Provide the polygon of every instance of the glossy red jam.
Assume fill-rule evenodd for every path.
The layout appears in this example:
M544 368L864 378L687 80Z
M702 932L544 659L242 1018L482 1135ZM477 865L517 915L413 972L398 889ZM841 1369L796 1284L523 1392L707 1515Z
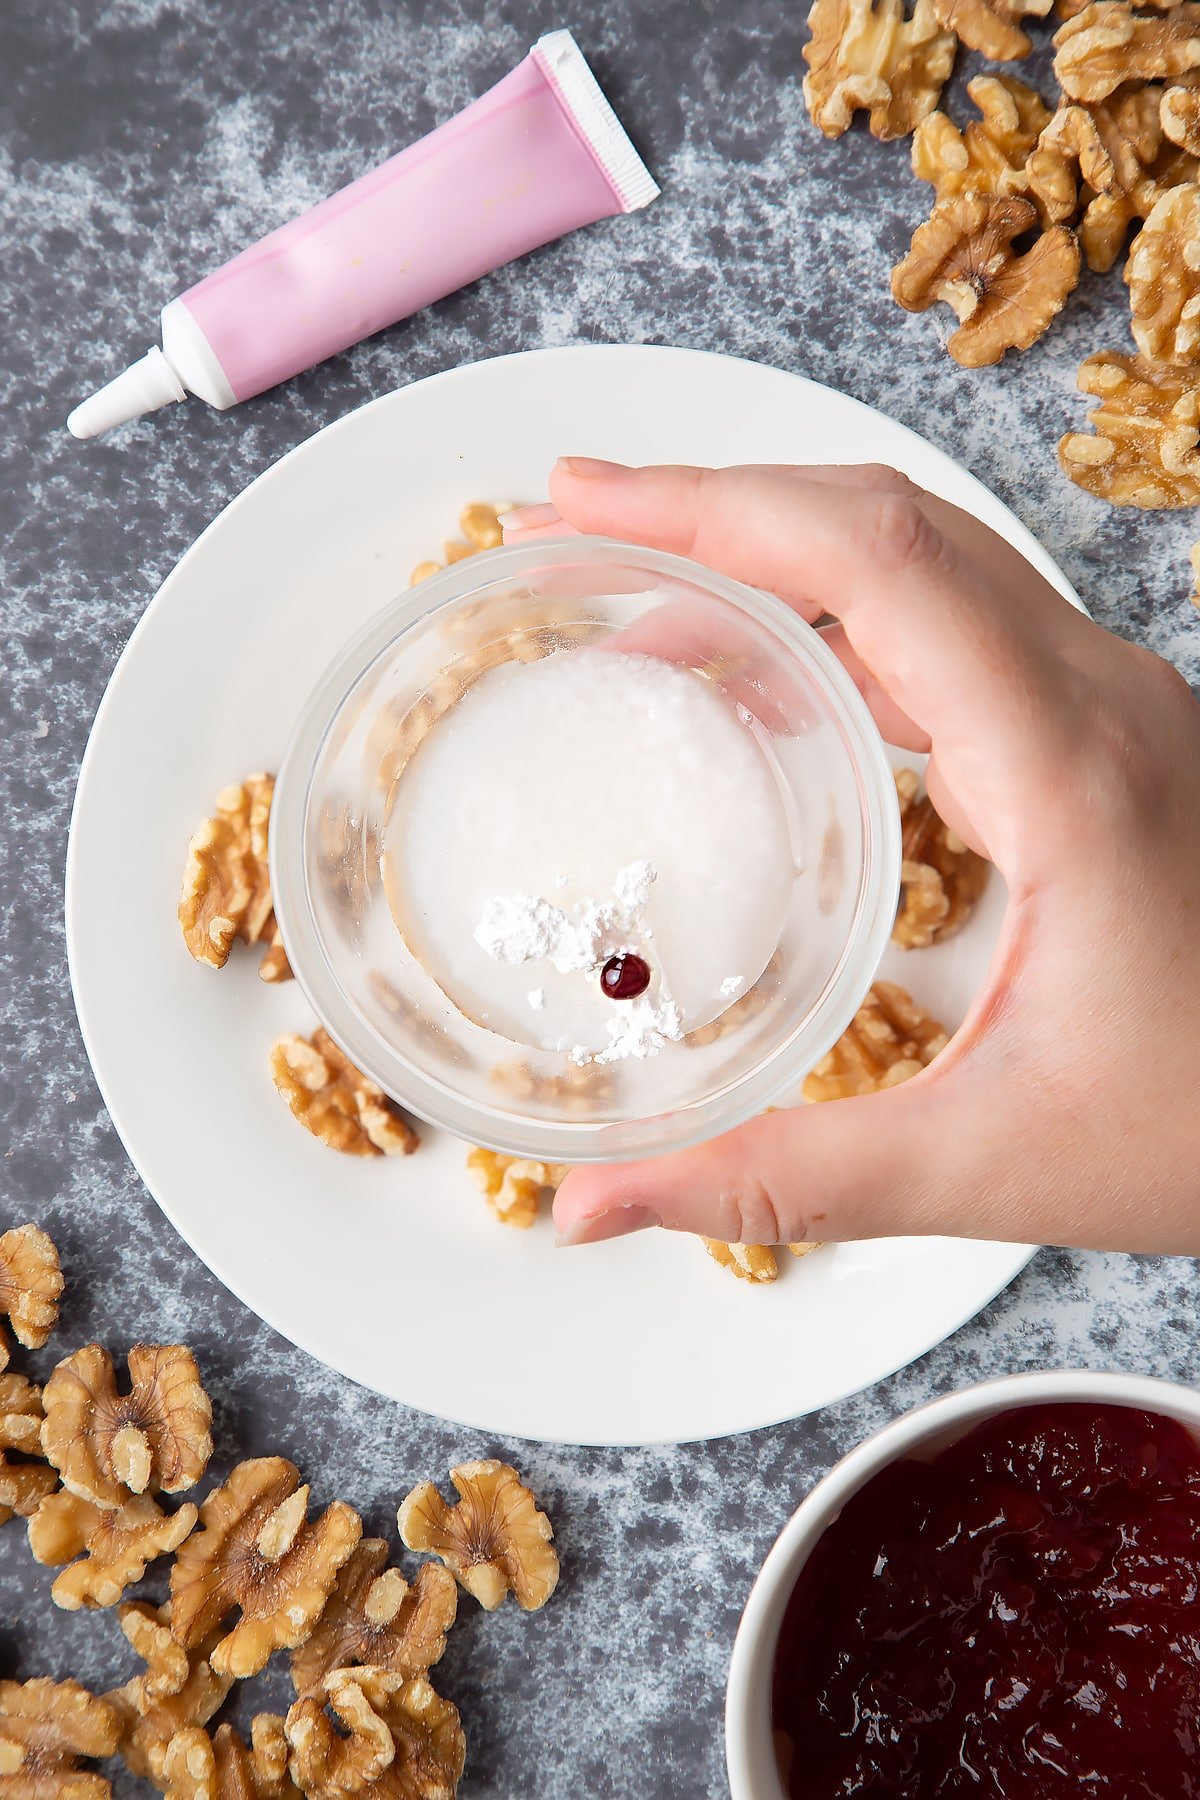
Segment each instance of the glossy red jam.
M1200 1795L1200 1446L1187 1429L1169 1420L1119 1407L1061 1404L1007 1411L925 1462L909 1460L888 1466L848 1502L804 1570L788 1605L777 1655L772 1709L784 1786L793 1800L829 1800L850 1795L1040 1800L1187 1800Z
M609 958L601 969L600 981L603 992L610 998L621 1000L636 998L648 988L651 978L651 971L644 959L634 953L619 953Z

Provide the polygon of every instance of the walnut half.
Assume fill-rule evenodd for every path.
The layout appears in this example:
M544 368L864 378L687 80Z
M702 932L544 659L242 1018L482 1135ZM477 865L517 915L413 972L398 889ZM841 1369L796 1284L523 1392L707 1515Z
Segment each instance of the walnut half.
M545 1194L553 1193L565 1178L571 1166L511 1157L482 1147L473 1147L467 1152L467 1171L483 1192L494 1216L502 1223L523 1229L532 1226L538 1216L540 1201Z
M1015 251L1014 241L1038 227L1037 209L1019 194L996 198L971 192L936 203L930 218L915 231L909 253L893 271L891 291L900 305L911 311L923 311L940 301L950 306L960 321L946 348L963 367L979 367L998 362L1008 349L1026 349L1044 334L1077 283L1081 261L1075 235L1063 225L1041 232L1025 252Z
M822 1102L880 1092L918 1075L948 1043L948 1032L896 984L877 980L844 1035L803 1082L803 1096L808 1102Z
M1023 16L1046 17L1054 0L934 0L938 21L946 29L953 32L964 45L996 61L1016 60L1028 55L1032 47L1030 39L1018 22Z
M1155 203L1133 243L1124 273L1130 294L1133 335L1140 351L1153 361L1189 365L1200 363L1200 184L1191 182L1168 189Z
M901 816L902 837L901 900L892 935L893 941L906 949L923 948L952 936L966 923L986 886L990 864L963 843L937 813L915 770L897 770L895 780Z
M960 130L944 112L936 111L920 123L913 136L912 166L915 176L933 185L937 201L968 193L996 196L1024 193L1030 184L1026 165L1052 115L1033 89L1012 77L981 75L969 81L967 90L981 117Z
M1070 222L1078 217L1078 237L1089 267L1100 273L1109 270L1122 250L1130 223L1149 214L1160 194L1191 173L1190 160L1172 145L1164 149L1158 92L1152 87L1119 90L1107 100L1062 105L1044 130L1028 164L1030 190L1048 223Z
M269 1457L241 1462L224 1483L207 1496L200 1510L201 1526L178 1551L171 1576L172 1630L178 1642L189 1651L218 1630L231 1612L240 1612L239 1622L216 1644L209 1658L214 1671L240 1679L258 1673L276 1648L294 1648L307 1638L326 1604L339 1572L361 1537L361 1520L351 1507L335 1500L315 1522L307 1521L309 1487L300 1485L298 1470L284 1458Z
M731 1243L704 1237L702 1241L710 1257L720 1266L728 1269L739 1278L753 1284L773 1283L779 1274L774 1248L766 1245Z
M457 1613L457 1585L451 1572L436 1562L423 1565L411 1586L397 1568L388 1568L388 1544L382 1539L363 1539L340 1571L333 1593L310 1638L291 1653L291 1676L298 1696L316 1693L331 1670L367 1665L386 1669L406 1677L421 1673L440 1660Z
M810 69L803 82L804 97L813 122L828 137L838 137L850 127L855 110L869 111L871 133L882 140L907 135L936 105L943 86L950 74L957 46L954 35L939 25L933 0L917 0L908 16L902 0L814 0L808 18L811 40L802 52Z
M201 1651L186 1652L171 1635L170 1608L156 1609L141 1601L121 1606L118 1615L125 1638L146 1667L144 1672L105 1696L123 1721L120 1753L131 1772L165 1788L164 1763L170 1745L182 1730L207 1724L223 1702L233 1684L233 1677L216 1675Z
M58 1305L64 1286L57 1249L49 1236L36 1225L24 1224L4 1232L0 1237L0 1316L6 1316L19 1343L30 1350L45 1347L58 1318ZM7 1367L10 1355L7 1338L0 1327L0 1371Z
M1160 122L1164 135L1169 141L1195 158L1200 158L1200 85L1180 84L1167 87L1162 93L1160 103Z
M465 1765L466 1745L457 1708L438 1694L424 1676L407 1679L383 1669L365 1668L333 1671L323 1684L327 1702L343 1726L339 1734L317 1697L299 1699L288 1713L285 1729L292 1748L291 1768L294 1779L310 1800L342 1800L351 1792L366 1800L453 1800Z
M1104 351L1086 359L1077 373L1079 389L1100 402L1088 415L1093 433L1067 433L1058 446L1059 461L1070 478L1090 493L1115 505L1157 510L1200 505L1200 386L1184 368L1156 363L1144 357Z
M402 1540L409 1549L437 1555L486 1610L495 1610L510 1590L524 1610L538 1610L552 1595L559 1576L559 1561L553 1546L551 1521L538 1508L533 1495L512 1467L490 1458L452 1468L449 1476L460 1498L452 1508L431 1482L415 1486L398 1509L398 1525Z
M26 1518L35 1512L42 1501L57 1485L57 1475L40 1458L40 1437L43 1413L41 1391L26 1377L4 1372L0 1377L0 1524L6 1523L14 1516Z
M1095 0L1060 27L1053 40L1056 50L1054 70L1062 89L1072 99L1091 102L1105 99L1126 83L1177 78L1200 66L1200 5L1185 1L1155 15L1137 11L1127 0Z
M259 772L219 793L214 812L189 842L177 914L187 947L194 959L216 969L224 967L236 938L252 945L266 941L270 948L260 972L267 981L277 981L290 974L277 932L269 880L269 818L273 798L274 776Z
M163 1491L174 1493L193 1486L205 1472L212 1450L210 1401L202 1385L194 1356L187 1347L135 1345L128 1353L130 1392L119 1393L112 1358L102 1346L92 1343L61 1361L49 1379L44 1396L46 1418L42 1433L43 1449L71 1492L103 1508L118 1508L133 1495Z
M198 1726L184 1727L173 1737L163 1757L160 1780L166 1800L287 1800L291 1795L300 1798L288 1772L288 1751L282 1717L261 1713L252 1719L252 1742L249 1748L230 1724L221 1724L212 1736Z
M172 1514L165 1513L150 1496L136 1496L118 1509L103 1509L65 1489L45 1496L27 1525L30 1549L37 1563L59 1567L69 1564L55 1580L50 1593L55 1604L65 1610L113 1607L130 1587L142 1579L149 1563L176 1551L195 1526L198 1515L196 1505L187 1502Z
M270 1053L271 1072L276 1088L300 1123L319 1140L342 1153L367 1156L409 1154L419 1147L419 1136L397 1105L346 1057L323 1028L318 1028L309 1039L294 1034L277 1038Z
M0 1790L18 1800L109 1800L112 1785L106 1778L79 1768L80 1758L102 1758L115 1754L121 1733L121 1721L113 1708L73 1680L58 1682L40 1678L24 1682L0 1681Z

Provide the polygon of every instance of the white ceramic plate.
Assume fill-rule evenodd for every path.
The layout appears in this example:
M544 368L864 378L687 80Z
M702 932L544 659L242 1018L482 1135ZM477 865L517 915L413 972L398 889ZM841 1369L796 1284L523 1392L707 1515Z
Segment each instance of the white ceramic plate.
M160 588L120 660L98 714L81 771L68 855L67 928L73 986L87 1048L113 1121L150 1192L199 1256L244 1302L295 1343L352 1378L412 1406L499 1434L602 1445L687 1440L746 1430L816 1409L905 1365L973 1315L1024 1266L1028 1247L952 1240L891 1240L836 1246L798 1263L783 1253L776 1285L752 1288L716 1266L696 1241L657 1232L576 1251L556 1251L548 1218L528 1233L497 1226L464 1170L462 1145L430 1133L410 1160L341 1158L298 1128L270 1083L266 1053L276 1033L313 1025L295 983L271 990L256 979L257 954L237 953L219 976L190 961L174 914L185 843L221 787L255 769L277 767L299 705L341 643L406 584L413 564L438 552L467 499L536 500L556 454L576 452L634 462L888 461L998 529L1073 600L1067 581L1015 517L965 471L915 435L849 398L782 372L698 352L652 347L578 347L523 354L458 369L384 397L318 434L261 476L212 523ZM985 969L1003 905L998 880L962 936L922 954L890 953L885 967L952 1026L959 1022ZM113 845L121 845L121 880L113 880Z

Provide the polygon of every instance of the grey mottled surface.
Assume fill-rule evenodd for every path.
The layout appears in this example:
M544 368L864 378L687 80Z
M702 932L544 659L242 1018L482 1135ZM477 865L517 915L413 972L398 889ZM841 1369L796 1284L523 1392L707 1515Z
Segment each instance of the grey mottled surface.
M940 320L900 315L886 299L887 272L923 206L902 146L880 146L860 133L830 146L807 125L800 99L801 12L760 0L620 0L572 20L536 1L179 0L6 0L0 11L0 592L5 615L3 807L3 1224L36 1217L60 1240L71 1282L60 1342L182 1338L196 1345L216 1400L220 1456L283 1451L387 1530L398 1491L467 1454L506 1449L409 1413L345 1383L281 1341L224 1292L174 1235L132 1173L96 1093L75 1027L65 967L60 890L68 811L87 728L119 650L156 586L201 527L261 469L317 428L392 386L483 354L583 339L677 342L763 359L845 388L924 432L994 487L1050 546L1106 625L1156 647L1200 680L1200 620L1187 601L1186 551L1195 520L1104 512L1058 477L1053 441L1083 414L1072 379L1082 354L1126 336L1120 280L1089 281L1047 343L995 371L961 372L939 350ZM856 1439L914 1402L989 1372L1077 1363L1200 1377L1195 1321L1200 1284L1192 1264L1046 1252L988 1311L916 1367L815 1419L713 1446L622 1454L511 1446L554 1517L566 1565L561 1595L542 1618L465 1608L437 1681L463 1708L471 1743L466 1795L700 1796L724 1792L720 1700L734 1624L757 1563L804 1488ZM244 243L452 112L515 62L539 30L572 21L667 191L638 222L576 235L230 416L190 405L82 449L60 424L74 398L140 351L162 301ZM18 1525L0 1534L0 1673L72 1675L104 1686L131 1667L112 1617L54 1616Z

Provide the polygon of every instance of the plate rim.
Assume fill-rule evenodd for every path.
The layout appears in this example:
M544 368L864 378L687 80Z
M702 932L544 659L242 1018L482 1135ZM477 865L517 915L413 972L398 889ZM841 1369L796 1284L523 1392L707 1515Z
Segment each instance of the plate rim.
M820 1411L889 1378L920 1359L975 1319L1016 1279L1041 1246L987 1241L1011 1252L996 1283L950 1330L924 1337L864 1383L853 1381L800 1410L768 1408L765 1413L680 1436L592 1434L553 1439L492 1419L482 1422L467 1412L437 1413L351 1371L334 1355L302 1345L274 1316L275 1310L250 1299L239 1282L200 1251L174 1209L158 1192L127 1132L123 1106L115 1104L97 1058L95 1021L80 988L78 923L79 885L77 822L86 809L102 730L116 704L121 676L142 637L169 603L174 584L217 527L320 439L329 439L354 427L364 414L399 403L415 387L453 387L494 364L616 359L692 362L707 368L733 365L755 377L782 378L805 389L831 395L868 419L885 418L891 428L920 446L920 451L971 482L1003 508L1014 528L1010 541L1078 611L1088 610L1059 565L1014 511L963 464L910 427L854 396L802 374L749 358L686 346L612 343L563 345L511 352L462 363L377 395L308 434L257 474L218 510L173 564L139 616L109 674L88 731L72 801L65 854L63 912L68 973L80 1033L94 1082L123 1150L151 1199L202 1266L254 1315L290 1345L356 1385L430 1416L482 1434L535 1443L562 1443L594 1448L627 1448L710 1441L769 1428Z

